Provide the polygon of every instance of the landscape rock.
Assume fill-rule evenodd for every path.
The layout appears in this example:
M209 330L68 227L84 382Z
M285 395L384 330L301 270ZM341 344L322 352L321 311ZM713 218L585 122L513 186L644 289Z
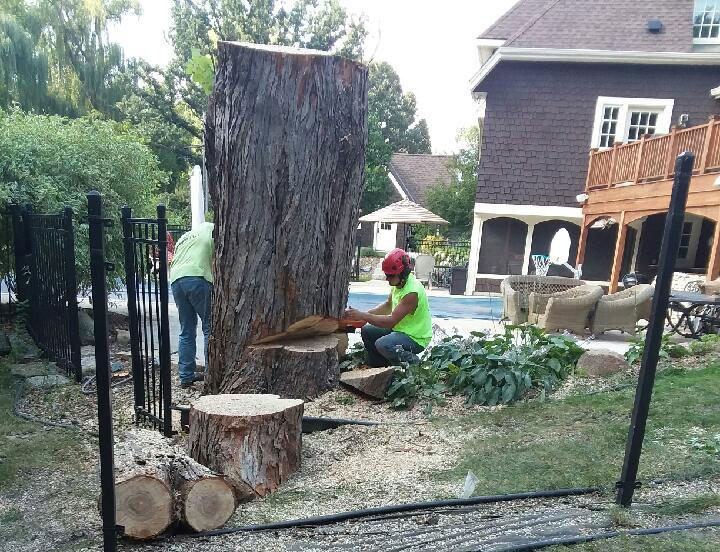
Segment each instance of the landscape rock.
M41 352L26 332L19 333L15 332L10 332L8 336L13 354L22 362L28 362L36 360L41 356Z
M118 346L129 347L130 345L130 334L128 330L117 329L116 343Z
M597 350L588 350L579 359L577 365L577 370L582 374L586 373L589 377L606 377L624 371L629 370L630 367L623 355L606 349L599 349Z
M11 373L12 376L26 378L31 378L37 376L57 375L57 371L56 367L50 364L41 362L35 362L31 363L10 365Z
M82 356L81 359L82 376L91 376L95 375L96 371L96 365L94 356Z
M379 399L384 399L387 390L392 380L395 368L393 367L381 367L379 368L369 368L349 371L345 372L340 375L340 382L368 396Z
M45 376L35 376L31 377L26 380L27 384L32 387L39 388L50 387L62 385L66 385L71 383L69 379L65 376L56 374L52 375L53 374Z
M83 309L78 309L78 321L81 347L94 344L94 323L87 311Z

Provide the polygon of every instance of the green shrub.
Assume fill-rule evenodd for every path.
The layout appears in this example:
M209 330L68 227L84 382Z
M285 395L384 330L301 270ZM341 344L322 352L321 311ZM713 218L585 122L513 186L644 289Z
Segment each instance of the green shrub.
M385 256L385 253L374 249L371 247L360 247L360 257L368 257L381 258Z
M562 336L551 336L535 326L527 325L507 325L503 334L491 335L475 332L468 338L454 336L443 339L441 343L431 348L423 361L417 365L404 366L398 370L386 396L395 408L408 408L419 402L429 407L440 402L446 393L465 395L467 405L489 405L506 404L522 399L530 389L537 388L547 391L554 389L570 374L583 351L573 340Z
M157 160L149 148L126 126L109 121L101 121L89 117L69 119L63 117L27 114L16 110L6 112L0 111L0 206L12 202L23 204L30 203L36 213L58 213L65 205L73 209L75 222L76 263L80 291L88 291L90 284L86 193L97 189L103 196L105 215L116 221L113 227L107 229L106 247L108 260L115 263L118 270L108 278L108 286L112 289L119 287L123 263L120 217L120 208L125 205L131 206L135 215L144 216L153 214L155 193L167 182L168 175L160 170Z
M677 344L670 341L670 334L663 334L661 341L661 345L659 353L659 358L663 359L674 358L681 358L692 353L688 349L682 345ZM640 361L644 353L645 339L645 335L639 335L631 339L629 349L625 352L625 357L629 364L633 364Z
M690 343L689 349L692 354L700 356L705 355L717 350L720 346L720 335L712 334L708 334L700 337L701 338Z

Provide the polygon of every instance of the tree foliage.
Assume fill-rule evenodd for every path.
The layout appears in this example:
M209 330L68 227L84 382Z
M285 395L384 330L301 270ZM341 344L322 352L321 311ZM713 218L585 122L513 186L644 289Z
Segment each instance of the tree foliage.
M137 134L126 125L87 117L72 119L57 116L33 115L14 110L0 114L0 206L7 203L32 204L37 213L56 213L66 206L72 207L75 216L76 242L76 260L79 287L84 291L90 287L88 239L86 219L87 207L86 194L93 189L102 193L107 216L119 220L122 205L131 205L139 216L150 214L154 190L164 187L167 176L160 168L154 155ZM121 225L117 224L108 230L107 246L109 259L122 267ZM107 281L112 290L117 287L116 274Z
M460 131L459 140L462 144L459 152L455 154L449 165L449 169L451 178L449 183L440 182L426 190L426 199L429 209L452 223L449 232L455 236L469 237L473 227L473 211L477 186L479 157L480 137L479 126L474 126Z
M0 92L0 106L7 108L12 103L18 103L23 109L52 114L81 115L94 110L114 118L120 117L116 105L132 85L129 70L132 64L126 64L121 47L111 42L107 32L108 23L120 21L123 15L139 11L137 0L5 0L0 0L0 71L3 83Z
M361 205L362 212L366 214L388 204L391 196L389 177L389 165L392 154L400 152L415 154L420 153L432 153L427 123L424 119L417 121L416 100L412 92L404 93L398 75L391 65L385 62L370 64L368 91L368 147L366 163L366 183Z

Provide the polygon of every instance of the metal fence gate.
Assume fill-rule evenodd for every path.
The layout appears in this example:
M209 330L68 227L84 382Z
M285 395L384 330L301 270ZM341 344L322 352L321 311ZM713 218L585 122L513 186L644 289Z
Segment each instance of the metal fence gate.
M171 376L168 305L167 238L167 224L165 206L158 205L156 219L132 218L130 207L123 207L122 213L123 237L130 333L136 421L140 424L146 424L158 429L168 436L172 435L171 402Z
M409 238L407 245L408 251L434 256L435 264L431 277L433 286L450 288L452 268L466 267L469 260L471 245L470 241L456 241L427 239L423 240L416 240Z

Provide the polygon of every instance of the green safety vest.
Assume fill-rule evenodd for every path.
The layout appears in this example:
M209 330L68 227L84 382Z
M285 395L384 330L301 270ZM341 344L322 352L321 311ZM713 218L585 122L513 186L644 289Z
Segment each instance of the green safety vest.
M418 304L414 312L407 314L399 323L394 326L393 331L400 332L408 336L423 347L427 347L431 340L432 336L432 326L429 306L425 290L422 284L416 278L411 272L405 284L402 288L392 287L391 294L392 311L408 293L416 293L418 297Z
M214 246L213 235L214 224L205 222L197 228L185 233L178 241L175 246L174 256L170 266L170 284L181 278L192 276L201 277L211 283L213 282L212 269L212 259Z

